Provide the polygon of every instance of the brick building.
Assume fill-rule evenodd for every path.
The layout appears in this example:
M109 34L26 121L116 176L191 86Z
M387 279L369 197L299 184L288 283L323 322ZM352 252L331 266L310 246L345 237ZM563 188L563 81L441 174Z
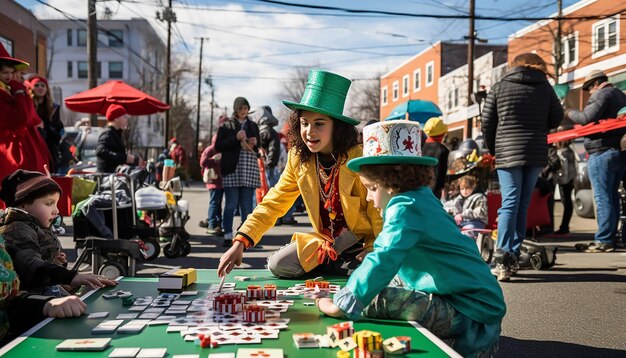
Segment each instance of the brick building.
M579 108L583 107L588 97L581 89L585 76L595 69L603 70L608 76L610 81L626 91L626 48L623 44L626 31L626 19L617 12L624 9L624 3L620 1L608 0L583 0L563 9L563 16L583 18L561 20L561 65L559 71L559 83L568 84L571 89L566 99L566 107ZM516 56L530 50L538 54L548 63L552 73L555 73L555 47L558 22L551 20L543 20L528 26L509 36L509 62ZM614 15L606 18L586 19L583 17L595 16L604 17L608 15Z
M15 57L26 61L31 65L27 72L40 74L46 76L47 74L47 56L46 52L47 42L47 37L50 30L37 19L29 10L12 0L3 0L0 12L0 41L10 54Z
M439 105L439 78L467 63L467 44L459 44L440 41L425 49L386 74L381 77L380 85L381 95L381 120L389 116L394 107L411 99L429 100ZM490 52L499 52L506 51L506 45L493 45L475 44L475 59Z

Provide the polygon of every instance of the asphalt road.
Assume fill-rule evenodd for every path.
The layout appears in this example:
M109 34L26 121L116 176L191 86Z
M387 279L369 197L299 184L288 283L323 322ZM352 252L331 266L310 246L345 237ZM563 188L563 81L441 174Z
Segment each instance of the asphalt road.
M507 305L507 314L504 320L498 357L626 357L626 251L597 254L580 253L575 251L574 244L591 241L597 228L595 220L579 218L575 214L570 226L572 233L569 237L556 239L538 238L538 243L559 245L556 267L543 271L523 270L509 282L501 284ZM208 193L200 183L191 184L191 188L186 188L183 199L189 200L191 217L186 227L191 236L192 251L190 255L184 258L169 259L162 256L152 261L138 264L138 276L155 276L175 266L215 269L224 249L221 245L221 238L207 235L203 229L197 226L199 220L206 218L208 203ZM311 230L306 214L296 214L297 225L274 227L268 232L260 245L247 251L244 258L243 268L263 268L268 255L289 241L293 232ZM71 260L75 258L70 219L66 219L69 233L60 238ZM555 222L560 222L561 204L557 203L555 209ZM235 217L235 225L239 225L239 218Z

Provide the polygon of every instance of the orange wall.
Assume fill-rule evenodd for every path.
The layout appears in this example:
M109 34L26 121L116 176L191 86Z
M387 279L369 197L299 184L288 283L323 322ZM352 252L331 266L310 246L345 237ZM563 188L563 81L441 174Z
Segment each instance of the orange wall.
M411 99L417 99L430 100L438 105L438 83L441 71L441 43L437 43L433 46L397 69L381 78L381 111L380 109L381 120L387 117L396 106ZM433 84L426 88L426 66L430 61L434 62ZM414 92L414 72L417 68L421 69L420 82L420 90ZM409 75L409 92L407 96L403 98L403 76ZM393 84L396 80L399 85L399 95L397 100L393 102ZM387 104L383 105L383 88L387 86Z
M626 16L622 15L619 21L619 50L596 58L592 58L592 25L603 20L562 20L562 31L564 36L578 31L578 62L575 66L563 69L562 74L626 53L626 44L623 40L626 34ZM556 33L557 21L551 22L520 37L509 41L508 61L511 62L514 57L524 52L533 51L542 57L548 64L550 72L554 74L554 61L552 52L554 44L554 33ZM607 14L611 14L623 9L623 2L611 0L599 0L564 16L585 16ZM609 72L626 67L626 63L615 67L602 69ZM581 84L582 80L577 80L577 84Z

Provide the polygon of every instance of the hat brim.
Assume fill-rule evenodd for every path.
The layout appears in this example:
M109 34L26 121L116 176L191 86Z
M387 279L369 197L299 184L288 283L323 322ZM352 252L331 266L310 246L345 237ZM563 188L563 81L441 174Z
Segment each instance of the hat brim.
M15 70L21 71L29 68L30 64L27 62L10 57L0 57L0 60L7 62L12 66L13 66Z
M282 103L287 107L292 110L305 110L325 114L331 117L342 121L352 125L356 125L360 124L360 121L341 115L343 114L332 113L328 111L321 108L305 105L299 103L283 100Z
M355 172L359 172L362 165L379 164L409 164L420 165L433 166L437 165L438 161L435 157L419 156L373 156L371 157L364 157L356 158L351 160L347 163L347 167L351 170Z

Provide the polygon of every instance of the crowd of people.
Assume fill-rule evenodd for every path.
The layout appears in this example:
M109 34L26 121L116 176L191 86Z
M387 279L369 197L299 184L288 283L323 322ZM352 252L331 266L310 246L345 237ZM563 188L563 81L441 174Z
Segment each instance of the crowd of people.
M470 237L472 230L488 226L487 196L472 172L456 179L458 193L450 198L448 167L451 151L445 143L448 128L441 117L430 118L422 128L418 123L404 120L367 122L362 134L357 130L358 120L342 115L351 80L324 70L311 70L300 102L282 101L291 112L283 131L275 130L279 122L268 105L252 109L246 97L236 97L231 116L220 115L218 129L199 159L208 193L207 217L199 223L209 234L222 236L226 251L219 260L218 275L223 276L242 263L245 250L258 244L272 226L296 224L293 214L297 206L304 206L313 231L293 233L292 241L272 254L267 261L268 270L277 277L294 278L309 274L332 274L349 276L347 285L332 298L317 299L318 308L327 315L358 320L366 317L418 321L464 356L492 356L497 350L501 324L507 308L498 281L508 280L517 272L520 248L526 236L526 214L538 180L548 181L552 191L559 185L565 213L556 234L568 234L573 208L571 197L577 162L568 140L549 146L545 137L553 129L567 130L563 120L584 124L615 117L626 104L626 95L611 85L603 71L593 71L582 86L592 94L583 111L564 110L549 82L546 63L534 53L517 55L505 76L489 90L482 113L482 149L473 141L471 156L489 153L495 157L494 166L503 202L498 210L496 250L492 267L487 266ZM0 43L0 162L0 198L8 207L0 218L0 269L3 273L0 295L0 337L11 338L44 317L73 317L82 314L86 307L75 294L82 285L90 289L117 284L99 275L81 274L67 268L67 258L51 227L58 214L57 205L63 190L48 174L68 172L59 106L53 102L46 78L36 75L23 82L18 76L29 64L8 55ZM594 241L580 249L587 252L609 252L615 249L620 206L616 192L626 170L626 128L587 137L584 145L589 155L589 176L593 187L599 228ZM96 145L98 172L113 173L119 165L144 166L143 158L128 153L122 134L129 124L126 107L115 103L106 109L107 124ZM156 161L157 181L164 167L174 165L179 178L188 181L188 154L174 137ZM17 309L29 311L27 319L16 316ZM241 225L234 229L234 216L241 216ZM263 182L270 189L256 195Z

